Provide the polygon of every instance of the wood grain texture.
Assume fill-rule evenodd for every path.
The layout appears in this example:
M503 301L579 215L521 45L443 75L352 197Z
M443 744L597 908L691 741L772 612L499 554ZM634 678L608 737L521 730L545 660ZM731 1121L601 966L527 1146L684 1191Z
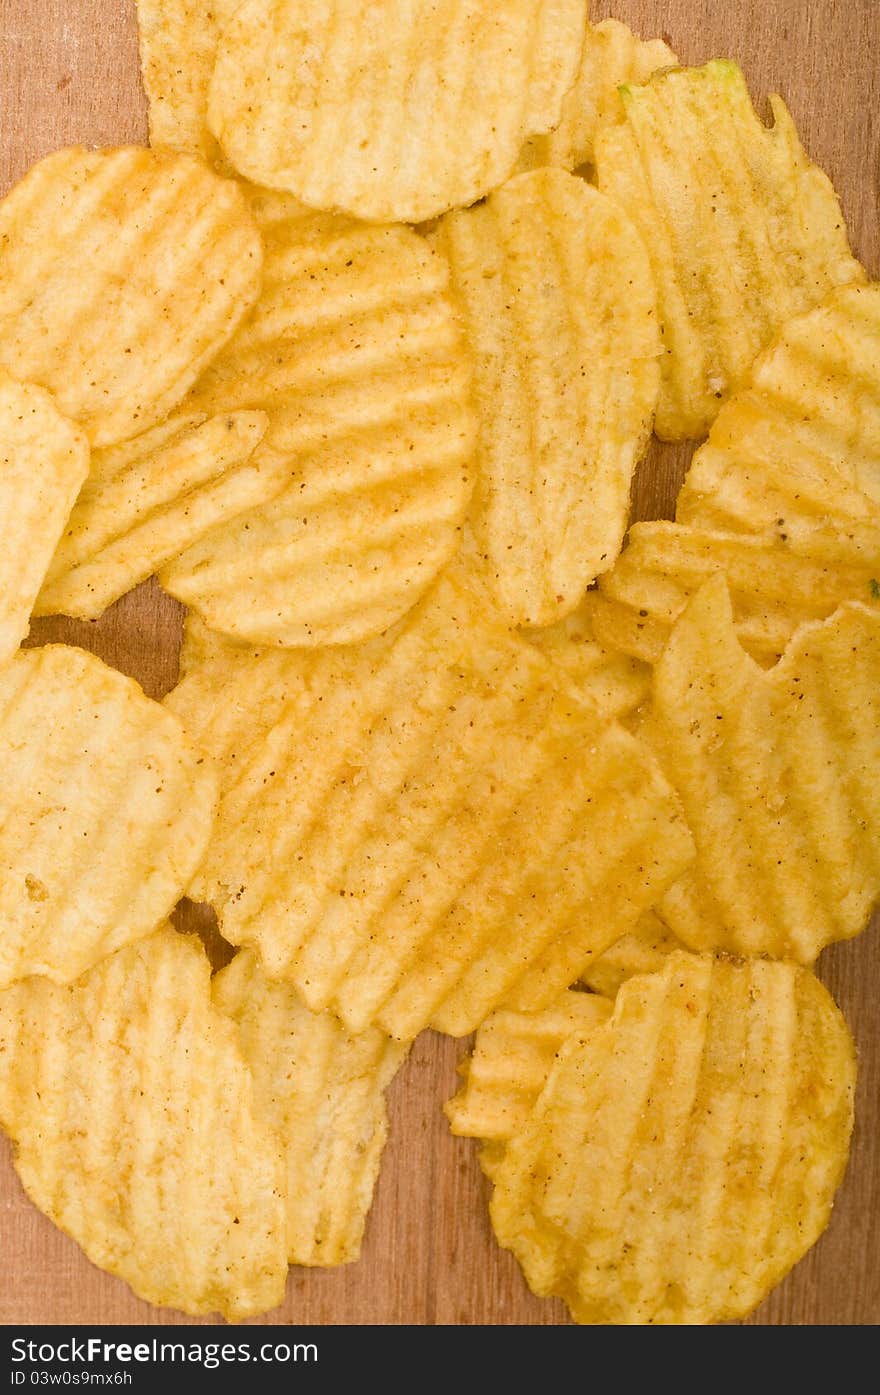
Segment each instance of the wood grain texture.
M335 1271L291 1270L285 1306L265 1321L391 1324L555 1324L568 1321L562 1303L532 1298L513 1259L493 1243L486 1212L487 1191L471 1142L451 1138L439 1105L456 1089L455 1065L465 1045L425 1033L393 1088L391 1134L361 1262ZM873 0L740 0L708 5L699 0L593 0L594 19L613 14L646 36L662 34L687 63L727 54L740 60L760 109L769 91L779 91L789 104L808 151L830 174L841 195L855 250L875 276L880 270L877 174L880 142L880 6ZM41 155L61 145L142 142L146 137L145 105L139 82L133 0L0 0L0 189L4 189ZM876 926L866 934L823 955L820 972L846 1013L861 1050L858 1119L852 1158L828 1233L748 1321L760 1325L880 1323L880 994L880 936ZM0 1152L0 1323L183 1322L181 1315L153 1310L133 1297L124 1285L90 1266L76 1246L33 1209L21 1192L4 1143ZM141 681L148 693L159 697L175 682L182 610L148 582L93 624L49 619L34 627L33 641L60 640L82 644ZM655 447L639 473L634 503L637 517L669 516L689 451Z

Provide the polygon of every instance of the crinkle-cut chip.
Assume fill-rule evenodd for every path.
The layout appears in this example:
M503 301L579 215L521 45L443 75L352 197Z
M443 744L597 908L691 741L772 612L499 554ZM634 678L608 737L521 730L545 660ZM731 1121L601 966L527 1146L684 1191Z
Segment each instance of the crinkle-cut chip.
M837 525L844 549L851 527L880 521L880 284L837 288L820 307L787 323L753 367L747 386L723 407L706 442L695 455L678 498L676 516L680 522L702 527L787 538L809 535L819 523ZM880 576L880 547L874 564Z
M835 285L864 280L864 271L851 254L839 201L827 176L810 162L801 145L789 113L779 97L770 97L775 124L767 130L754 112L740 67L728 60L713 60L701 68L673 69L655 75L646 85L622 88L626 121L600 130L595 141L598 186L623 204L644 238L656 280L664 338L663 381L654 429L666 441L701 436L708 430L723 400L742 386L756 356L785 321L817 305Z
M221 766L222 794L215 834L190 894L214 905L226 939L257 948L268 975L291 981L313 1010L335 1010L352 1032L376 1023L397 1039L413 1038L427 1024L454 1035L467 1034L502 1000L527 1010L543 1007L574 980L587 958L629 928L691 861L692 847L675 799L646 747L615 724L601 722L556 682L554 669L535 650L488 623L446 578L392 633L359 648L221 655L192 670L165 701ZM516 1000L516 986L528 974L527 1002Z
M603 126L621 122L625 115L618 88L625 83L642 84L658 69L677 64L677 57L662 39L642 40L625 25L613 18L587 28L576 80L564 98L560 123L549 134L530 138L521 153L517 170L528 170L543 166L554 166L572 170L594 161L594 137Z
M477 207L447 215L431 236L432 244L448 258L473 353L480 427L477 451L477 481L470 521L486 578L500 609L510 624L550 626L574 609L597 574L610 568L619 552L627 522L632 475L648 439L659 383L656 300L648 257L624 211L576 177L561 170L545 169L516 177Z
M409 228L371 228L331 215L303 215L293 201L279 195L255 196L254 209L266 243L264 291L256 310L190 395L187 410L215 413L260 408L269 415L268 431L255 457L287 469L288 485L276 498L215 529L160 572L161 584L218 630L255 644L308 645L352 643L386 630L416 602L455 551L472 489L471 463L476 425L471 401L470 360L448 291L448 268Z
M0 363L18 378L32 380L52 391L62 412L81 424L93 446L112 445L151 428L171 412L232 334L259 294L262 256L259 234L242 190L188 155L130 147L94 151L79 147L58 151L38 162L0 204Z
M54 645L19 652L0 671L0 986L31 974L44 974L58 982L71 981L109 953L150 933L183 894L207 847L217 800L217 775L209 759L195 747L178 720L146 696L137 683L78 648Z
M633 931L617 940L608 950L590 962L580 975L581 980L594 993L613 999L624 982L636 974L651 973L662 969L668 955L685 947L654 911L648 911L641 918Z
M210 965L196 937L180 936L167 924L141 942L112 954L67 988L35 976L0 992L0 1122L14 1140L16 1169L31 1200L80 1245L94 1264L122 1279L145 1301L196 1315L218 1311L236 1320L274 1308L282 1301L287 1274L282 1162L279 1147L253 1101L253 1084L232 1024L211 1005Z
M181 680L196 668L210 661L225 660L233 672L240 661L261 656L265 652L261 647L239 644L227 636L210 629L195 612L187 612L183 624L183 634L179 660L179 676Z
M137 11L141 68L148 104L150 142L191 153L216 163L222 153L207 127L208 90L216 59L217 46L220 34L242 0L137 0Z
M854 1044L840 1011L813 973L790 964L761 961L730 962L680 953L670 956L661 972L633 977L620 989L610 1021L583 1039L574 1034L563 1047L535 1108L494 1169L492 1224L500 1244L514 1252L534 1293L563 1297L577 1322L608 1325L703 1324L741 1317L753 1309L824 1231L848 1159L856 1068Z
M669 777L678 790L698 849L696 862L657 909L676 935L693 948L715 948L812 962L826 944L854 936L864 928L880 890L880 794L875 776L880 762L880 612L854 603L842 606L827 622L802 626L777 665L765 673L744 652L737 639L724 579L708 581L680 619L655 670L649 736Z
M688 602L709 578L723 574L730 587L737 636L749 654L764 666L775 662L802 623L828 618L843 601L858 601L874 606L880 598L880 518L867 517L860 521L817 520L812 527L797 530L792 536L728 533L665 521L637 523L630 528L626 545L613 569L600 578L599 590L587 595L583 606L599 643L653 664L659 659L672 629Z
M575 78L587 17L586 0L402 0L400 0L245 0L221 35L209 96L208 125L233 165L254 183L287 190L311 207L345 212L369 221L419 223L483 197L510 176L525 138L551 130L560 120L563 98Z
M59 412L51 396L42 388L17 382L0 369L0 616L0 664L13 654L28 632L30 615L36 598L78 492L89 470L89 446L83 432Z
M287 472L278 469L267 454L253 456L269 422L265 412L234 412L212 418L182 413L130 442L93 452L91 469L56 550L35 609L37 616L61 613L89 619L98 617L110 604L180 554L220 522L234 517L279 492L287 482Z
M525 631L523 636L568 676L578 694L602 715L622 720L636 711L649 696L651 675L649 666L618 650L606 648L596 640L587 611L582 606L564 620L549 628Z
M329 1266L354 1262L358 1257L388 1129L385 1092L409 1049L376 1029L352 1036L332 1013L312 1013L289 984L267 980L252 952L243 951L213 979L214 1004L236 1022L243 1054L254 1078L255 1110L270 1127L279 1144L286 1167L288 1258L291 1264Z

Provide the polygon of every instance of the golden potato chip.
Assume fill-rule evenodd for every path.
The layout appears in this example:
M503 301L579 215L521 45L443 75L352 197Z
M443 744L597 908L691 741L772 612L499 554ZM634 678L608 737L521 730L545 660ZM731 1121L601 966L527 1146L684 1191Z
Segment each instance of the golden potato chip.
M556 666L565 673L580 697L604 716L621 720L631 715L649 697L651 673L649 666L616 649L607 649L596 640L587 610L582 606L564 620L549 628L525 631L523 637L533 644Z
M614 998L622 985L635 974L650 973L663 969L668 954L686 948L653 910L643 914L633 931L619 939L601 955L591 960L579 977L596 994L601 994L610 999Z
M626 546L614 567L600 579L599 590L588 594L583 607L599 643L652 664L660 658L672 627L690 600L710 577L723 574L729 584L737 635L748 653L764 666L775 662L802 623L829 617L842 601L861 601L871 606L880 600L876 579L880 570L880 518L867 517L861 521L817 520L812 527L795 530L791 536L779 533L751 535L662 521L638 523L629 530Z
M847 560L851 529L880 524L880 284L837 288L819 308L788 322L754 365L746 387L722 408L707 441L696 454L679 496L676 515L680 522L706 528L764 535L773 539L808 539L818 526L837 524L842 560ZM880 577L880 544L871 561L874 577Z
M245 0L221 34L209 96L208 125L233 165L254 183L287 190L311 207L349 213L369 221L419 223L484 196L510 176L525 138L551 130L560 120L563 98L575 77L587 16L587 0L509 0L501 7L493 0L373 0L366 6L356 0Z
M277 494L288 480L267 455L253 457L269 421L263 412L235 412L212 418L182 413L130 442L94 452L89 477L80 494L51 563L34 612L40 616L59 613L95 619L115 600L179 555L216 525Z
M573 610L596 575L611 566L619 551L628 518L631 477L648 438L659 382L656 300L648 257L624 211L580 180L560 170L546 169L516 177L477 207L447 215L431 237L434 245L447 256L464 313L475 364L475 382L480 421L476 485L471 524L489 587L509 624L550 625Z
M826 944L853 936L863 929L880 891L880 794L875 776L880 762L880 611L855 604L844 605L826 622L801 627L777 666L765 673L745 654L737 639L724 579L717 576L704 586L676 626L655 671L650 731L661 762L680 794L698 849L696 861L658 907L674 934L695 948L718 948L812 962Z
M15 381L0 368L0 541L0 664L13 654L28 632L30 615L55 547L89 467L89 446L83 433L59 413L50 395L43 389Z
M851 255L839 202L827 177L805 155L788 111L778 96L770 99L775 125L767 130L755 114L740 67L728 60L713 60L701 68L673 69L657 74L645 85L622 88L626 122L603 128L595 137L598 186L626 206L648 249L658 292L664 346L663 381L655 425L656 434L669 441L706 433L724 399L743 385L754 358L786 320L818 304L834 286L864 279L864 271Z
M211 414L262 408L269 416L267 435L256 456L287 468L288 486L279 496L213 531L160 572L161 584L218 630L255 643L305 645L348 643L382 632L412 606L455 551L472 486L469 467L476 427L470 399L470 364L451 302L446 264L410 229L366 227L331 215L304 215L289 199L268 195L254 204L266 244L265 290L255 311L189 397L186 409Z
M218 1311L235 1320L274 1308L283 1298L287 1272L281 1151L253 1102L253 1081L240 1053L234 1026L211 1005L210 966L197 938L180 936L167 925L139 943L112 954L67 988L33 977L0 992L0 1122L14 1139L16 1169L31 1200L78 1243L96 1265L123 1279L142 1299L196 1315Z
M75 978L105 955L151 932L184 892L206 849L216 805L217 779L214 769L170 714L144 695L138 684L80 649L56 645L19 652L0 672L0 986L31 974L44 974L61 983Z
M236 1021L242 1050L254 1078L255 1112L270 1125L284 1158L286 1173L288 1257L291 1264L333 1266L357 1260L388 1129L384 1093L408 1051L376 1029L352 1036L331 1013L312 1013L290 985L266 979L254 954L243 950L213 980L214 1005Z
M192 153L216 163L220 156L219 147L207 128L208 89L215 62L219 35L238 7L242 0L136 0L142 77L148 99L150 143Z
M144 431L165 418L228 339L259 293L262 257L260 239L244 196L234 182L223 180L190 156L126 146L116 150L65 149L41 159L0 204L0 363L16 376L50 388L63 412L82 425L93 446L111 445Z
M353 650L222 652L190 673L165 702L219 761L222 773L221 809L210 848L192 887L193 896L213 904L227 940L257 948L268 975L291 981L313 1010L333 1009L353 1032L375 1023L400 1040L414 1037L427 1023L457 1036L473 1029L498 1004L540 1009L575 979L586 960L632 926L689 862L693 851L674 798L645 747L616 725L600 721L556 682L554 670L536 651L486 622L448 578L389 635ZM515 989L528 972L527 1002L517 1000Z
M833 1198L845 1170L853 1118L855 1050L845 1022L826 990L810 972L789 964L760 961L724 962L680 953L670 956L662 972L632 978L620 989L611 1021L585 1037L569 1037L525 1126L512 1138L494 1172L492 1223L500 1243L515 1253L534 1292L563 1297L577 1322L596 1324L704 1324L746 1315L816 1241L829 1221Z
M548 135L531 137L521 152L518 169L527 170L542 166L556 166L571 170L593 162L595 135L604 125L620 123L625 115L618 88L624 83L641 84L656 70L678 63L676 56L662 39L642 41L625 25L613 18L587 28L576 80L564 98L560 123Z

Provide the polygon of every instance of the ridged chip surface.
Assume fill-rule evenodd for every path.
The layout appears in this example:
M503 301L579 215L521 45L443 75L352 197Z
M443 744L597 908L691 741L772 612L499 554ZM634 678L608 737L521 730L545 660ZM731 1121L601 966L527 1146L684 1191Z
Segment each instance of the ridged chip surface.
M787 109L778 97L770 97L775 124L767 130L755 114L741 70L730 60L713 60L701 68L675 69L655 75L646 85L623 88L626 122L600 131L595 142L598 187L622 202L644 238L655 277L664 336L663 383L654 430L666 441L701 436L707 431L724 400L743 385L755 357L786 320L817 305L836 285L863 280L864 272L851 255L839 202L827 176L810 162L801 145Z
M415 603L454 552L472 488L471 460L476 426L470 395L471 366L451 299L446 264L410 229L367 227L333 215L305 214L290 199L272 195L255 197L254 208L267 247L263 295L253 314L189 397L186 409L210 414L261 409L270 421L257 457L287 471L288 486L270 502L215 530L160 573L164 587L197 612L214 628L257 644L308 645L350 643L384 631Z
M28 633L30 616L55 548L89 468L89 447L83 432L59 412L51 396L44 389L18 382L0 369L0 609L0 663L12 655Z
M217 802L216 771L169 712L145 696L139 685L81 649L57 645L20 652L0 670L0 986L33 973L68 983L107 954L151 932L183 894L206 849Z
M580 980L594 992L613 1000L623 983L634 975L655 972L662 969L669 954L686 948L654 911L647 911L640 919L634 930L614 943L601 955L593 959L581 973Z
M54 152L35 165L0 204L0 363L16 376L52 390L60 409L82 426L94 446L115 444L158 424L179 402L258 298L262 257L260 239L242 191L189 156L134 147L98 151L77 147Z
M675 800L644 746L615 724L602 723L556 682L553 669L530 647L489 626L446 580L392 634L355 650L280 653L224 649L189 674L165 701L200 742L219 759L223 788L214 838L190 894L215 905L225 938L257 948L268 974L291 981L314 1010L333 1009L354 1032L374 1022L399 1039L414 1037L426 1024L458 1036L474 1029L495 1005L541 1008L573 980L587 959L632 925L689 862L693 851Z
M60 613L89 619L96 618L114 601L175 558L221 522L242 513L280 491L287 479L267 455L253 456L269 422L264 412L233 412L208 419L200 415L178 414L144 435L122 445L93 452L90 471L54 555L36 605L38 616Z
M198 941L166 928L110 956L68 988L34 977L0 992L0 1122L14 1140L16 1169L31 1200L79 1244L94 1264L127 1282L141 1299L196 1315L217 1312L236 1320L274 1308L282 1301L287 1273L282 1165L279 1148L253 1102L253 1082L239 1050L234 1026L211 1006L210 966Z
M853 1116L855 1049L846 1024L826 990L810 972L792 965L755 960L736 964L676 953L661 973L634 977L620 990L610 1022L582 1040L574 1035L563 1048L529 1120L509 1144L494 1173L493 1226L502 1245L514 1251L534 1292L564 1298L577 1322L592 1324L703 1324L745 1316L788 1271L824 1231L847 1160Z
M651 671L648 665L616 649L607 648L597 641L587 612L583 606L552 627L526 631L523 636L567 676L580 697L603 716L623 720L631 716L647 699L650 691Z
M220 158L219 146L207 128L208 90L215 63L220 32L237 10L241 0L136 0L141 68L148 104L150 143L192 153L212 162Z
M697 860L659 905L664 920L687 945L812 962L825 945L860 933L880 892L880 797L875 776L880 760L880 612L845 604L826 622L802 627L776 667L763 673L737 642L723 578L706 584L681 618L655 671L650 736L666 771L679 792L698 848Z
M560 119L563 97L575 79L588 14L583 0L416 0L270 0L246 0L221 34L209 98L209 127L236 169L256 183L287 190L310 207L345 212L368 221L420 223L483 196L510 176L525 138L553 129Z
M531 626L552 625L574 609L597 574L609 569L619 552L628 517L631 476L647 442L659 384L656 298L647 254L624 211L582 181L560 170L545 169L516 177L477 207L444 217L430 240L449 260L474 359L480 428L477 452L477 482L470 520L486 579L508 623Z
M276 1136L286 1167L288 1258L292 1265L332 1266L357 1261L388 1129L385 1092L408 1050L376 1029L352 1036L332 1013L312 1013L290 985L266 979L254 954L244 950L212 981L215 1006L235 1021L244 1056L254 1077L255 1111Z

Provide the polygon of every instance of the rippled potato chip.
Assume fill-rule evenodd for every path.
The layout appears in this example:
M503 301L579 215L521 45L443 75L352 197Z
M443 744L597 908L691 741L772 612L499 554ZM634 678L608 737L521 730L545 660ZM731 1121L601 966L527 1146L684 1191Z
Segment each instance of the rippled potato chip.
M189 156L134 147L95 151L79 147L57 151L37 163L0 203L0 364L16 376L51 389L62 411L82 426L94 447L115 444L158 424L177 404L228 339L259 294L262 257L259 235L241 189Z
M216 58L218 40L224 26L232 17L242 0L136 0L142 77L148 100L150 143L193 153L213 162L220 158L219 147L207 127L208 90Z
M0 663L12 655L27 634L34 602L79 489L89 470L89 446L84 434L58 411L51 396L42 388L19 383L0 369L0 579Z
M490 625L447 579L389 635L352 651L222 651L189 673L165 702L221 764L223 789L216 832L191 894L214 905L227 940L257 948L269 975L290 980L314 1010L332 1009L355 1032L375 1023L400 1040L413 1037L427 1024L457 1036L472 1031L495 1005L540 1009L576 978L587 959L629 928L689 862L693 852L675 801L645 747L616 725L601 722L556 681L554 669L531 648Z
M488 586L508 623L531 626L550 625L573 610L596 575L610 568L619 551L628 518L631 477L648 439L659 383L656 298L647 255L625 212L582 181L560 170L546 169L516 177L477 207L447 215L432 236L432 244L448 258L473 353L479 421L476 490L470 520Z
M139 685L80 649L55 645L19 652L0 672L0 986L31 974L44 974L59 982L71 981L107 954L151 932L183 894L206 849L217 802L216 772L170 713L144 695Z
M125 444L93 452L91 469L52 560L35 609L37 616L61 613L89 619L98 617L111 603L173 559L219 523L259 504L282 488L287 479L267 455L253 457L268 422L264 412L235 412L211 418L183 413Z
M646 911L633 931L619 939L601 955L591 960L580 976L581 980L594 993L613 999L624 982L634 975L662 970L668 954L686 948L654 911Z
M604 125L617 124L625 118L619 90L621 84L643 84L655 70L678 63L676 56L662 39L642 40L625 25L614 19L607 19L587 29L576 79L564 98L560 123L549 134L530 138L521 153L518 169L527 170L542 166L555 166L571 170L593 162L595 136Z
M408 1050L376 1029L352 1036L332 1013L312 1013L290 985L266 979L254 954L244 950L213 979L214 1004L236 1022L243 1054L254 1078L256 1113L270 1126L283 1155L286 1169L288 1256L290 1264L328 1266L354 1262L358 1257L388 1129L385 1093Z
M524 632L524 637L566 674L580 697L604 716L621 720L631 716L649 696L651 672L647 665L616 649L606 648L597 641L587 612L582 606L564 620L551 627Z
M233 1025L211 1006L210 965L198 941L164 926L138 944L112 954L67 988L33 977L0 992L0 1122L14 1140L16 1169L32 1202L80 1245L94 1264L125 1281L144 1300L195 1315L216 1312L235 1320L271 1309L282 1301L287 1273L281 1150L253 1104L253 1081L240 1053Z
M851 603L840 608L828 621L802 627L777 665L765 673L746 655L737 640L724 581L719 577L707 583L682 616L655 670L650 733L655 749L681 797L698 848L697 860L659 905L663 919L687 945L812 962L825 945L860 933L880 892L880 797L876 777L880 756L880 611Z
M186 409L211 414L260 409L270 417L267 432L255 458L272 471L287 470L287 487L271 501L215 529L159 574L164 587L220 631L257 644L308 645L351 643L387 629L414 604L455 551L473 483L470 469L475 427L470 395L470 364L448 290L448 268L413 231L402 228L372 228L330 215L305 215L289 198L255 194L254 209L266 244L264 291L255 311L189 397Z
M633 977L620 989L611 1021L585 1037L573 1036L565 1043L533 1111L494 1169L493 1226L501 1245L514 1251L534 1292L563 1297L577 1322L595 1324L702 1324L741 1317L752 1309L823 1233L847 1161L853 1117L855 1050L845 1022L827 992L810 972L789 964L762 961L728 962L675 953L660 973Z
M598 187L624 204L648 248L657 288L664 336L663 381L654 430L666 441L701 436L708 430L723 401L744 384L754 358L786 320L817 305L834 286L864 279L864 271L851 255L839 202L827 176L809 161L781 98L770 97L775 124L767 130L755 114L740 67L728 60L713 60L701 68L673 69L655 75L646 85L622 88L626 122L602 129L595 140Z
M419 223L484 196L510 176L525 138L553 129L560 119L563 97L575 78L587 16L586 0L457 0L374 0L368 5L350 0L245 0L221 34L209 98L208 125L236 169L256 183L287 190L310 207L345 212L369 221Z

